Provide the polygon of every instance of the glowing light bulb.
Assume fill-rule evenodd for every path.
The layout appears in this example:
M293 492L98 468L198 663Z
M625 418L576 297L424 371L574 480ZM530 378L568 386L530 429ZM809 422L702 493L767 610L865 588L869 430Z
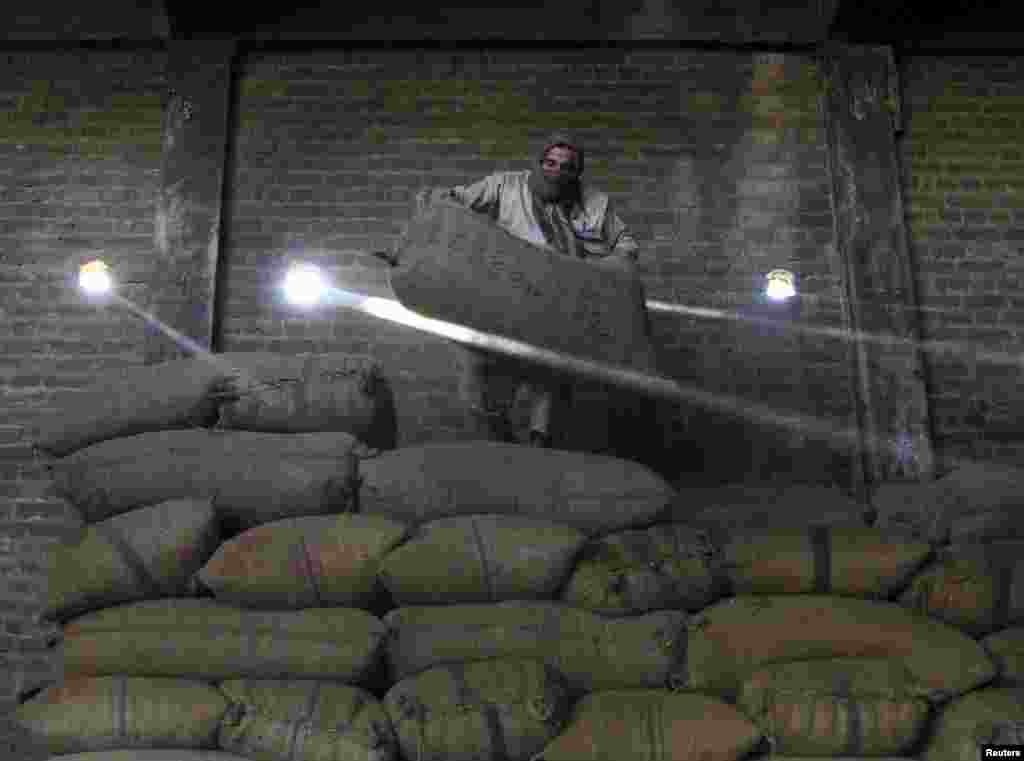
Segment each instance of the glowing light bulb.
M324 280L318 268L312 265L300 264L291 267L285 278L284 289L287 300L291 303L303 306L310 306L320 301L326 291Z
M108 292L112 289L113 285L108 266L100 260L96 260L80 267L79 285L86 292L92 294L103 294Z
M768 273L767 278L767 285L765 291L766 295L771 299L777 301L782 301L792 297L796 294L794 283L794 277L793 273L783 269L777 269Z

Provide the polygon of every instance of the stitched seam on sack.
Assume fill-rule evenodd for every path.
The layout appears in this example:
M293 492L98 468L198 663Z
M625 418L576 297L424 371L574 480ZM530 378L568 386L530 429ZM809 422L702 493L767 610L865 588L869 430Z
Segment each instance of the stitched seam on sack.
M488 591L489 599L493 602L497 601L495 585L490 566L487 560L486 553L482 538L479 529L476 516L470 516L470 525L474 538L475 546L481 565Z
M321 595L308 547L306 541L305 534L300 532L299 537L301 551L304 559L306 572L309 583L314 595L315 607L323 607Z
M96 523L92 527L112 544L135 577L137 582L143 586L147 594L157 598L165 596L165 591L148 569L142 557L128 541L123 533L108 523Z

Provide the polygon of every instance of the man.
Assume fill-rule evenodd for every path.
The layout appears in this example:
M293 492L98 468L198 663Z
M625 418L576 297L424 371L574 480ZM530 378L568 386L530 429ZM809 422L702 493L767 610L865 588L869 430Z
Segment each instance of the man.
M511 234L540 247L633 274L639 248L621 219L617 216L608 195L583 185L584 150L569 133L556 133L548 138L539 157L538 170L494 173L471 185L422 191L416 198L421 209L430 200L452 200L488 217ZM509 358L466 349L461 354L463 363L461 391L484 435L494 438L545 447L552 444L552 416L568 411L571 387L565 379L526 377L521 363ZM528 426L524 436L516 412L526 407Z

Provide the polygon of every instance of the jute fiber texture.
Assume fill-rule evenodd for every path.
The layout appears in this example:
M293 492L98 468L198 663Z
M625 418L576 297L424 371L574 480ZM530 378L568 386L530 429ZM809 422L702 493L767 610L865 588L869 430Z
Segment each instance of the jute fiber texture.
M601 455L482 441L473 441L403 447L360 462L360 512L381 515L418 524L445 517L478 514L503 514L539 518L570 526L590 535L652 524L674 495L673 487L653 471L639 463Z
M369 355L334 353L289 356L263 352L221 354L234 372L233 389L239 397L220 405L218 426L227 429L282 433L295 433L341 431L352 434L371 447L390 450L396 446L397 433L393 394L379 362Z
M878 528L919 537L937 544L976 542L1005 539L1024 539L1024 522L1021 510L1024 505L1024 470L1000 463L971 463L955 470L934 481L917 484L881 484L872 497L873 504L878 508Z
M919 685L899 659L838 658L791 662L773 665L754 671L744 682L736 705L772 739L773 753L796 755L875 755L908 753L913 750L924 732L930 711L929 692Z
M476 603L514 600L553 599L573 567L574 560L587 537L579 530L542 519L502 515L476 515L441 519L422 524L410 539L389 553L381 565L381 577L397 605Z
M435 201L413 218L399 244L397 266L389 270L389 280L400 303L424 315L575 356L623 365L648 372L657 364L648 335L644 291L640 279L558 252L548 250L517 238L488 219L454 202Z
M981 640L982 645L995 664L998 672L996 681L994 685L1005 687L1024 687L1024 627L1015 627L992 633Z
M931 546L926 542L888 535L877 529L865 527L834 527L821 526L808 529L773 529L740 531L721 538L721 563L732 594L827 594L875 599L887 599L905 588L913 575L931 555Z
M673 693L666 690L631 690L599 691L583 697L575 706L567 728L535 757L536 761L704 761L736 761L751 752L762 739L762 733L747 717L723 701L705 695Z
M457 663L432 668L399 682L388 691L384 703L397 733L404 758L420 761L473 761L484 758L526 761L557 735L568 717L570 698L564 679L557 671L539 660L510 658Z
M213 750L195 750L176 748L178 749L146 749L93 751L52 757L52 761L251 761L250 758L226 752Z
M675 669L686 660L685 613L678 611L658 611L641 616L613 619L555 602L514 601L501 603L436 606L412 606L395 609L383 618L388 629L386 655L393 680L397 681L431 667L454 662L501 657L540 658L563 674L574 693L604 689L663 686L674 678Z
M902 659L912 674L937 700L967 692L994 678L994 664L977 642L955 628L913 612L895 603L825 595L759 596L738 596L719 601L692 618L688 627L686 688L733 697L750 672L775 662L840 657L889 657Z
M291 610L314 607L367 607L373 599L381 560L403 539L408 530L405 524L378 516L344 514L288 518L254 527L223 543L195 576L201 585L212 592L217 600L244 608L279 609Z
M924 761L979 761L979 744L994 742L994 736L1005 736L1008 724L1024 721L1024 690L1019 689L990 687L969 693L946 705L939 714L931 735L923 751L919 756Z
M36 696L14 709L15 720L25 727L53 753L70 753L121 748L215 748L218 727L229 703L214 686L202 682L178 678L149 678L114 675L97 678L72 678L46 688Z
M213 750L194 750L178 748L174 749L146 749L93 751L52 757L52 761L251 761L250 758L226 752Z
M914 577L909 587L900 598L901 602L914 610L947 623L975 636L982 636L996 630L1024 622L1024 540L965 545L955 545L944 548L934 563Z
M837 526L858 527L867 525L865 507L834 488L807 484L784 485L750 484L734 484L714 487L681 487L666 514L667 520L700 527L725 531L789 528L805 529L821 526Z
M65 620L89 611L131 601L188 595L189 578L215 551L220 541L219 527L210 499L177 499L130 511L82 528L78 541L52 543L46 551L47 600L41 615L42 620Z
M61 457L98 442L147 432L208 426L216 422L219 404L216 393L231 373L230 368L204 359L180 359L155 365L136 367L102 373L94 384L82 391L67 394L59 400L59 412L43 418L37 427L35 444L39 449L53 456Z
M357 455L363 445L347 433L272 434L237 431L194 430L147 433L100 443L48 465L57 493L72 503L90 524L141 506L183 497L211 497L218 517L234 526L248 527L287 517L350 511L358 468Z
M725 594L726 588L717 557L718 551L706 530L669 522L642 529L616 532L592 541L585 547L564 590L562 599L569 604L609 616L635 615L661 609L700 610Z
M368 674L377 661L385 629L379 618L355 608L312 608L299 611L247 611L208 599L143 601L110 608L75 618L64 627L63 659L66 675L126 674L220 680L236 678L320 678L356 683Z
M230 702L218 735L218 745L221 749L247 757L277 761L393 761L397 755L397 742L389 719L381 703L370 692L358 687L320 680L227 680L219 686Z

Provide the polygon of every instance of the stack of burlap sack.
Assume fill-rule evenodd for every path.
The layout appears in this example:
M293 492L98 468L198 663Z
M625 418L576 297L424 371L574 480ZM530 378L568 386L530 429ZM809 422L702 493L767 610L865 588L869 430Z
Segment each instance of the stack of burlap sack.
M971 586L935 542L866 523L862 507L833 490L813 486L675 490L640 464L600 456L485 442L372 448L343 432L278 434L270 457L248 430L139 433L130 449L156 464L136 470L131 454L105 455L98 443L53 464L54 482L88 522L79 545L60 548L52 563L49 615L63 622L64 679L18 707L16 719L65 761L407 760L612 761L732 761L758 753L779 757L922 757L929 761L976 760L978 743L1009 741L1024 727L1024 640L1013 626L1024 623L1024 609L1011 552L983 557L997 571ZM149 505L128 506L127 494L180 479L185 492L145 491ZM206 436L203 446L165 443L172 433ZM284 492L294 470L318 488ZM225 436L238 443L209 452Z

